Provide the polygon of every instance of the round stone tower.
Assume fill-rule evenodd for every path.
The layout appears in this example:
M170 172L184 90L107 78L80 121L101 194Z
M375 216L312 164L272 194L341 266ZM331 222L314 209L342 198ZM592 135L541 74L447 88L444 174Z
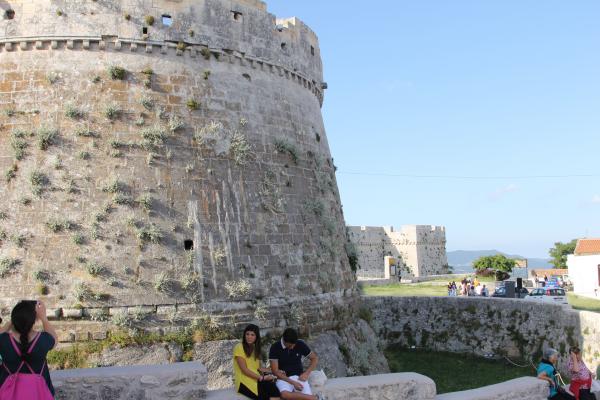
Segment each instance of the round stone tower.
M141 315L153 319L153 326L165 326L206 312L232 325L255 321L268 328L279 328L289 324L323 331L344 322L356 293L355 278L345 250L346 235L334 170L321 115L324 89L318 39L299 19L277 20L260 0L93 0L0 0L0 277L0 301L6 310L16 299L44 296L52 315L72 327L65 340L100 335L110 323Z

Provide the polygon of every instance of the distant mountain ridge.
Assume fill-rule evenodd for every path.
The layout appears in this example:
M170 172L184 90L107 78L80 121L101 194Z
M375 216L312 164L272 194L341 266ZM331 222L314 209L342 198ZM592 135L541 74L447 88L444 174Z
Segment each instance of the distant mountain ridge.
M553 268L552 264L549 263L550 259L534 258L530 258L518 255L512 255L496 250L476 250L472 251L460 250L447 252L448 263L453 269L455 273L468 273L473 271L472 266L473 262L480 257L501 254L507 257L517 259L528 259L528 269L544 269Z

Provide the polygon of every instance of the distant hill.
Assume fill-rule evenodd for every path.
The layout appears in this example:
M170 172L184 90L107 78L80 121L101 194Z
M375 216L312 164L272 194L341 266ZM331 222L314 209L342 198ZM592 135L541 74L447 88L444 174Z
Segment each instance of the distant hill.
M472 266L473 261L474 261L480 257L493 255L502 254L509 258L522 259L528 259L528 268L543 269L553 268L553 265L549 263L549 259L534 258L530 258L518 255L513 255L501 252L497 250L478 250L472 251L459 250L447 252L448 264L453 267L454 273L469 273L473 271Z

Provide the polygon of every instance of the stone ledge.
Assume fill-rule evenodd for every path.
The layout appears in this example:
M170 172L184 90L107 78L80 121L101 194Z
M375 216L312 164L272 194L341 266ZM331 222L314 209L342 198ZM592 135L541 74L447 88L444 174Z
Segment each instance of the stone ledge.
M501 383L476 389L439 395L434 398L437 400L511 400L516 399L539 400L546 400L549 392L547 382L541 380L534 377L523 377Z
M319 392L328 400L369 399L391 399L414 400L434 400L436 391L435 383L428 377L415 373L395 373L389 374L344 378L329 379L324 386L313 388L315 392ZM207 392L206 400L231 400L244 399L244 397L236 394L233 389Z
M225 390L208 391L206 394L205 400L238 400L247 399L246 397L235 393L234 389L223 389Z
M196 362L188 362L168 365L158 365L65 370L51 372L51 377L55 387L57 400L85 400L97 398L109 398L115 400L135 399L146 400L173 398L183 400L203 397L207 381L207 371L203 364Z
M322 388L322 394L329 400L341 400L367 398L394 399L392 398L407 400L429 400L435 398L436 388L434 381L427 377L416 373L393 373L376 375L346 378L341 378L329 380ZM374 392L378 395L373 396Z

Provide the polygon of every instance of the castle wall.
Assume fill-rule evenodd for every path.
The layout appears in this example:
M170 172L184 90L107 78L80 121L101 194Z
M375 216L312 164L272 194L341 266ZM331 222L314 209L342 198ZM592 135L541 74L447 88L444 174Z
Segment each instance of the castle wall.
M387 255L399 256L399 254L391 244L389 237L389 228L379 227L361 227L351 226L347 228L349 240L355 245L358 256L358 264L360 268L357 272L359 277L368 278L384 278L384 257Z
M261 2L183 1L90 2L0 1L0 8L15 10L15 19L0 21L0 145L0 212L0 293L4 314L17 299L43 296L55 317L89 320L89 324L77 323L69 337L100 335L113 317L113 310L147 309L159 326L172 326L173 315L179 313L191 320L204 309L233 325L255 321L268 328L309 325L314 330L330 328L346 319L357 290L344 248L345 230L337 186L321 115L322 89L313 83L321 74L320 57L300 46L315 44L316 36L297 20L289 22L281 34L290 35L291 45L282 55L274 17L263 10ZM156 16L147 40L140 35L144 15ZM172 28L161 27L160 16L165 11L173 16ZM110 78L110 67L123 67L125 79ZM243 13L242 22L231 19L231 7ZM42 137L50 131L55 135L42 145ZM193 29L193 39L179 36ZM123 12L132 12L128 21Z
M291 70L308 77L311 84L321 89L322 77L322 65L317 37L314 32L297 18L277 20L275 16L267 12L265 3L260 1L186 0L101 0L97 1L49 0L1 0L0 7L3 11L11 9L15 14L14 20L0 19L0 37L13 38L48 37L117 37L121 39L136 39L144 43L183 42L191 46L200 45L229 51L265 60L270 60ZM172 18L170 27L162 23L162 15L168 15ZM151 25L147 23L146 17L153 17L155 21Z
M517 299L492 299L449 297L363 297L364 304L374 313L371 325L382 341L388 345L414 346L425 349L473 354L480 356L492 355L496 357L507 356L513 360L532 360L535 364L539 361L542 351L549 347L557 349L561 353L558 369L567 374L566 364L569 348L576 344L582 349L585 362L589 366L596 366L600 360L600 317L598 313L572 310L559 305L533 302Z
M384 256L390 256L396 258L399 263L404 277L410 276L415 277L434 275L444 273L447 263L445 243L445 228L441 227L425 225L409 225L401 227L401 231L394 231L393 227L348 227L349 237L356 247L358 252L360 269L357 275L362 278L384 278Z
M423 276L440 274L444 272L447 265L446 248L445 228L438 226L418 225L416 226L404 226L402 230L407 239L406 243L411 247L409 251L413 252L416 245L416 264L418 271L417 276ZM411 265L414 261L413 255L406 264Z

